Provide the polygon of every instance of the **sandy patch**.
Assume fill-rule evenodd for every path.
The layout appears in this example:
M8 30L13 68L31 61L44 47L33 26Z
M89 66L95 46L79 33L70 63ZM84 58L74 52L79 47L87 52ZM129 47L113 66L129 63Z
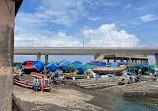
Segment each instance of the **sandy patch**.
M86 102L89 101L94 97L92 95L88 95L72 89L64 89L66 88L61 89L57 89L50 92L35 92L32 90L27 89L27 90L23 88L18 88L18 86L15 86L13 91L14 95L16 98L20 98L23 101L34 102L36 104L43 104L41 105L47 104L51 104L63 107L66 107L72 109L83 109L96 110L100 109L100 108L89 103Z

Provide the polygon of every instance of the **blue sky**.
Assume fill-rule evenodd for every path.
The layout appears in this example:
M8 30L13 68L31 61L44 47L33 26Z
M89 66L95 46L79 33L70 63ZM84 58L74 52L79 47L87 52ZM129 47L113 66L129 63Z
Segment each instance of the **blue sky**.
M15 46L23 46L52 47L83 47L83 38L84 38L85 44L84 46L91 47L144 47L158 47L158 12L157 14L158 6L158 2L155 0L24 0L24 1L16 17L15 22Z

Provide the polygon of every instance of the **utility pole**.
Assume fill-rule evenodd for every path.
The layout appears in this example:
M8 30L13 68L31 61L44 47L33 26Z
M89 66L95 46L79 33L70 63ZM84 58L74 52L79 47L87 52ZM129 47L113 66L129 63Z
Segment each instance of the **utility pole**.
M84 47L84 35L83 37L83 49Z

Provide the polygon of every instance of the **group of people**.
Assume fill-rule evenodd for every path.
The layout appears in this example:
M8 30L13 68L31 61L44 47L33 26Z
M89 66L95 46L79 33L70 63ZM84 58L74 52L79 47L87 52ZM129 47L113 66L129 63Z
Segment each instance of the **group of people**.
M126 77L128 76L126 76L124 77L118 81L118 85L122 85L127 83L128 84L134 83L135 81L135 83L140 82L140 76L138 75L136 76L131 77L133 76Z
M34 91L37 92L39 88L42 93L44 91L44 87L45 83L44 77L41 78L37 79L39 78L35 78L34 81Z

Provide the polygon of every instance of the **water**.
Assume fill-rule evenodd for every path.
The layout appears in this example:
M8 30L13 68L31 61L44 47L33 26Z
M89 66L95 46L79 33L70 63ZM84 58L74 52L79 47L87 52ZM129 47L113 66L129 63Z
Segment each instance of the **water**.
M155 108L145 104L142 104L138 102L129 101L121 100L116 100L115 103L114 110L117 111L158 111L158 109Z

